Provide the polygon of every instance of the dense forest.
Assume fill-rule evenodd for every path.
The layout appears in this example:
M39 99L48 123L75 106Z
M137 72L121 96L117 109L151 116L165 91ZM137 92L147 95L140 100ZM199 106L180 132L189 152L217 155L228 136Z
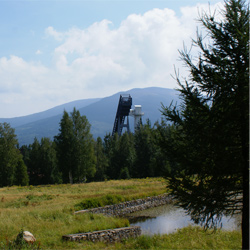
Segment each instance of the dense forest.
M118 179L139 178L161 176L166 176L169 171L169 164L159 144L159 137L162 133L163 129L167 131L170 127L163 123L157 123L151 126L149 119L145 124L139 123L135 133L129 133L125 130L121 136L107 134L103 139L99 137L95 140L90 132L91 125L86 116L82 116L78 110L74 109L70 114L65 110L60 123L59 135L55 136L53 141L48 138L42 138L39 142L36 137L31 145L24 145L19 148L14 129L7 123L0 124L0 150L1 158L0 186L23 185L38 185L62 183L79 183L93 181L102 181L110 179Z

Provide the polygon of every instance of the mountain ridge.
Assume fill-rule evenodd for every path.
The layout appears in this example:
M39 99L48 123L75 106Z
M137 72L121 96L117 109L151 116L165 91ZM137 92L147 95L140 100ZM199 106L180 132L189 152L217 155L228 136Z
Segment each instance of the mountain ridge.
M89 98L91 99L86 99L78 100L59 105L51 108L47 110L23 116L18 117L6 118L0 118L0 123L6 122L11 124L11 126L15 127L20 126L27 123L43 119L57 115L62 113L64 109L68 112L74 108L74 107L79 108L86 106L101 99L102 98Z
M113 125L117 109L119 98L121 94L130 94L132 98L132 110L135 105L142 105L142 110L145 114L142 120L145 122L148 118L153 125L156 121L161 119L161 102L167 107L173 101L179 101L177 91L173 89L156 87L149 87L147 88L136 88L126 91L119 92L107 97L91 99L85 99L63 104L42 112L23 117L11 118L0 118L0 123L7 122L11 119L10 125L14 128L20 145L28 145L33 143L35 137L39 140L43 137L48 137L52 139L59 131L59 125L64 109L68 112L72 111L74 106L79 110L81 114L86 116L91 125L91 132L96 139L99 135L102 139L107 134L112 132ZM132 117L129 117L132 132L134 126Z

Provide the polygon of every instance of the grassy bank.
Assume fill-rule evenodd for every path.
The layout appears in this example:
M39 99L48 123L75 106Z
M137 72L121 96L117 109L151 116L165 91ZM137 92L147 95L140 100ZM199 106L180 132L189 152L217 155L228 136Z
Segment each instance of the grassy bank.
M6 187L0 189L0 249L8 248L8 244L15 239L21 229L29 231L33 233L42 249L116 249L147 248L151 249L172 248L178 248L171 244L177 240L169 241L169 236L155 236L151 238L143 236L134 240L129 240L122 243L110 245L99 243L95 245L89 242L80 243L66 242L62 241L62 235L128 226L130 222L126 219L106 217L102 215L93 214L88 214L74 215L73 212L79 208L82 204L90 206L106 202L117 202L121 200L128 200L161 194L166 191L166 184L164 180L160 178L148 178L146 179L138 179L119 181L111 181L95 183L64 185L17 187ZM239 233L234 232L225 237L220 234L217 236L221 241L225 242L233 239L235 248L240 244L240 238ZM180 238L180 246L188 239L190 233L197 234L196 229L189 229L190 231L183 230L181 234L177 233L173 237ZM199 245L203 240L197 243L197 248L203 248L203 245ZM214 238L210 232L206 237ZM182 248L189 248L188 245L183 245ZM213 243L218 245L217 249L219 249L219 243ZM212 246L209 248L217 248Z
M240 232L232 231L234 232L228 232L219 230L215 232L211 231L205 231L198 227L193 227L189 226L191 227L184 228L174 233L167 235L142 236L136 239L131 239L123 243L118 243L114 246L110 247L110 246L106 249L169 249L231 249L241 249L241 236ZM103 245L104 249L106 247Z

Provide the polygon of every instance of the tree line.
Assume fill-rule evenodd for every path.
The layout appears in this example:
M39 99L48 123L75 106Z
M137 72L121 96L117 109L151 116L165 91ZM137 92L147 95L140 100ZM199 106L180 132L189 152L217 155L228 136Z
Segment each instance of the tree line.
M139 124L134 133L125 132L120 136L107 134L103 139L99 137L95 140L90 131L91 126L86 116L80 114L75 108L71 113L64 111L61 121L58 135L52 140L49 138L43 138L39 141L36 137L31 145L24 145L19 148L14 130L8 123L0 124L0 154L5 156L1 158L0 166L1 168L0 178L0 186L23 185L38 185L62 183L79 183L88 181L102 181L112 179L119 179L140 178L162 176L167 175L169 168L169 164L164 154L159 145L159 140L160 132L166 124L155 123L152 127L149 119L146 124Z

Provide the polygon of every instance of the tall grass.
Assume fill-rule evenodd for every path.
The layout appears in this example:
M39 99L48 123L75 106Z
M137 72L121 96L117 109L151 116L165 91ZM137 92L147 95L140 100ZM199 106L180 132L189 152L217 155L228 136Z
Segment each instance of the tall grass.
M157 235L151 236L143 235L135 239L130 239L122 243L116 244L115 249L214 249L241 249L241 233L237 231L225 231L221 230L213 231L208 230L206 231L199 227L194 227L190 226L185 228L181 229L174 233L167 235Z
M14 240L21 229L32 232L43 249L65 249L65 243L69 249L72 244L72 248L78 248L72 243L67 243L62 241L62 235L76 233L128 226L129 223L127 219L108 217L101 215L83 214L73 215L76 208L76 204L90 199L105 200L110 203L124 199L131 199L160 194L165 191L165 183L163 179L158 178L140 179L118 181L112 181L69 185L71 184L41 186L15 187L0 188L0 247L7 244L6 242Z
M240 233L236 232L222 232L218 231L215 235L210 232L205 233L200 229L193 228L183 229L174 234L161 236L157 235L152 237L146 236L142 236L136 239L127 240L120 243L110 244L86 242L67 242L62 240L62 235L128 226L129 224L128 220L124 218L118 218L108 217L98 214L80 214L74 215L74 211L76 210L79 203L96 200L101 203L115 203L123 200L128 200L161 194L166 191L166 184L163 178L148 178L146 179L137 179L117 181L112 181L70 185L68 184L40 186L16 187L10 187L0 188L0 249L11 249L11 242L13 243L21 229L29 231L34 235L37 240L36 246L38 246L42 249L192 249L196 248L201 249L235 249L240 248Z

